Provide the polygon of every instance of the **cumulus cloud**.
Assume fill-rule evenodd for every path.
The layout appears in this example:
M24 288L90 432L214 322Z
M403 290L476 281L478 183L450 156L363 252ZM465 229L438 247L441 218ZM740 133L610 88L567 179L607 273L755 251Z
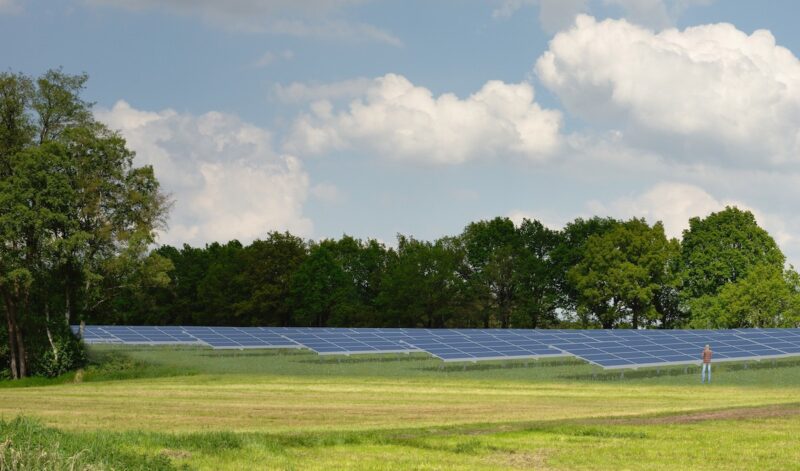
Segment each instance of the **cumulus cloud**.
M361 98L352 101L346 109L337 109L328 99L312 103L310 112L303 115L295 122L291 135L285 144L287 149L302 154L317 154L333 150L353 148L396 159L412 160L436 164L453 164L479 158L509 155L518 155L534 160L545 160L559 148L561 115L558 111L542 109L534 100L534 90L529 83L509 84L498 81L487 82L479 91L464 99L448 93L437 97L427 88L415 85L403 76L388 74L373 81Z
M670 237L681 237L683 230L687 229L689 219L693 217L703 217L715 211L724 209L726 203L718 200L701 188L693 185L674 182L661 182L643 193L617 199L608 204L597 201L591 201L588 205L591 211L598 214L606 214L621 218L642 217L648 220L651 224L659 221L663 222L666 234Z
M211 24L223 27L230 30L250 32L261 32L293 36L329 39L364 40L377 41L396 46L402 45L400 39L388 32L372 25L349 21L336 17L348 7L364 3L367 0L225 0L86 0L88 4L128 8L133 10L156 9L190 17L197 17Z
M556 35L536 64L536 72L545 85L558 95L569 111L601 128L619 127L629 142L641 147L656 149L669 158L678 158L750 165L777 164L800 161L800 61L787 49L777 45L770 31L759 30L748 36L728 23L693 27L682 31L671 29L656 33L622 20L598 21L582 14L571 29Z
M694 185L676 182L661 182L642 193L617 199L608 204L597 201L588 202L588 207L594 214L606 214L620 218L643 217L651 224L657 221L663 222L666 234L670 237L681 238L684 230L689 228L688 220L694 217L705 217L713 212L721 211L727 206L733 206L752 212L759 224L767 230L784 249L794 247L795 239L783 217L762 210L735 199L718 199L699 187Z
M95 116L111 128L119 130L136 153L136 164L152 165L165 191L172 194L174 206L170 214L170 226L159 242L175 244L188 243L199 244L236 238L245 241L264 236L269 230L287 230L302 236L310 236L312 229L312 222L303 215L303 205L308 195L309 179L298 158L286 155L277 155L273 150L269 132L240 120L236 116L215 112L211 112L198 116L167 110L156 112L137 110L124 101L118 101L112 109L98 110Z

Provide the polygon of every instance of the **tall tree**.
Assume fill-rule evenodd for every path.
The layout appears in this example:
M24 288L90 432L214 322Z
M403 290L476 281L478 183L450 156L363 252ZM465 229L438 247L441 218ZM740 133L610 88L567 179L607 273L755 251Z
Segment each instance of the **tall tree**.
M239 276L244 269L242 255L244 250L242 244L237 240L232 240L224 244L212 243L205 248L209 263L207 269L197 286L197 298L202 307L193 314L193 321L200 325L227 325L232 326L243 325L244 320L239 317L239 313L236 308L237 304L243 302L250 294L240 281Z
M772 237L758 225L753 214L734 207L728 207L724 210L712 214L703 219L693 217L689 222L689 229L684 231L682 245L682 261L685 272L684 277L684 296L689 299L715 295L725 284L734 283L747 276L751 269L759 265L767 265L779 270L783 269L785 257Z
M336 240L324 240L311 246L309 255L293 274L291 282L291 303L294 320L298 325L318 327L335 326L357 326L360 313L357 291L352 277L345 269L338 253Z
M469 224L461 235L461 239L466 251L466 258L468 263L470 284L476 304L482 313L484 327L490 327L495 321L502 328L509 328L516 295L515 288L514 271L520 249L519 235L511 219L499 217L488 221L481 221Z
M374 325L377 318L377 297L381 288L381 282L388 263L388 254L384 245L375 240L361 241L345 234L336 244L336 250L343 269L349 276L353 284L358 302L359 318L358 325Z
M672 260L679 256L679 249L677 240L667 240L660 222L651 227L642 219L633 219L618 225L603 235L591 236L587 242L583 259L569 271L569 276L578 289L581 308L591 312L604 329L627 322L634 328L653 323L659 319L656 298L659 290L675 276L670 270Z
M557 322L558 290L556 268L552 257L552 253L558 242L558 233L546 227L539 221L524 219L518 228L519 250L515 265L514 274L516 301L516 309L512 319L512 324L516 327L537 328L551 326Z
M463 273L465 262L465 254L458 240L451 238L443 238L433 242L418 241L412 238L399 235L397 251L390 254L390 260L382 282L378 301L383 327L416 327L437 328L461 326L466 327L476 327L473 325L460 323L465 319L465 280Z
M0 289L9 343L11 373L14 378L30 375L27 338L50 336L48 319L51 312L63 311L62 330L66 330L77 309L81 316L108 302L108 279L106 269L121 266L108 261L123 255L134 266L146 259L148 246L153 240L155 230L163 221L168 206L151 167L134 167L133 154L120 136L92 119L91 104L80 97L87 79L85 75L72 76L53 69L36 80L23 75L6 73L0 74Z
M579 291L574 282L568 275L569 271L583 259L588 241L592 236L600 236L611 230L619 224L617 220L610 218L593 217L589 219L578 218L568 224L557 234L558 238L556 245L553 249L551 256L559 299L558 306L563 313L577 315L577 319L580 325L587 326L589 322L587 309L580 308Z
M301 266L307 255L305 241L288 233L270 232L266 239L255 241L245 248L240 255L242 259L240 272L236 276L236 282L242 286L244 298L236 302L236 317L243 320L243 324L252 325L287 326L291 324L291 312L288 301L291 291L291 279L294 272Z

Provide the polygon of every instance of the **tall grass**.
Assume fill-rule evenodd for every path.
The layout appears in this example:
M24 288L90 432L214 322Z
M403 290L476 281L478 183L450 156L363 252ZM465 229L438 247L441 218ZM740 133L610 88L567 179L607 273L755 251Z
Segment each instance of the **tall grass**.
M124 450L125 444L119 435L96 434L88 435L71 434L42 426L39 422L28 418L19 417L9 421L0 421L0 471L45 470L110 470L114 469L135 470L151 470L155 471L176 469L167 457L160 455L150 456Z

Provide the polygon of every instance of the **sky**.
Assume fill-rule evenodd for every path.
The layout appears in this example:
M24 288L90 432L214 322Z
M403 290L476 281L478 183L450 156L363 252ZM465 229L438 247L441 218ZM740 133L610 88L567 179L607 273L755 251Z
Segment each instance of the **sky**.
M791 0L392 0L0 0L0 68L35 76L53 67L90 76L85 97L94 102L95 117L125 136L140 165L151 165L173 203L168 226L159 234L159 243L200 245L234 238L246 243L276 230L316 239L348 234L393 244L398 233L429 239L460 233L468 222L500 216L537 219L556 229L577 217L608 216L662 221L669 236L679 237L692 217L703 217L730 204L752 211L796 267L800 261L800 31L796 27L800 4Z

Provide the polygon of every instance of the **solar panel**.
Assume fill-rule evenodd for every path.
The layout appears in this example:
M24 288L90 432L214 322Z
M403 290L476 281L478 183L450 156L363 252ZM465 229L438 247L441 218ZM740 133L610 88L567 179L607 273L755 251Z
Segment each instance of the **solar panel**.
M111 334L107 332L99 326L85 326L83 334L84 340L88 343L122 343L123 341ZM73 332L79 333L79 326L72 326Z
M84 342L91 343L154 344L203 344L218 349L269 348L307 348L322 355L337 354L426 352L445 361L474 361L547 357L568 355L577 357L604 368L630 368L699 363L701 350L707 343L713 347L715 362L800 356L800 329L662 330L571 330L567 329L541 330L508 329L317 328L159 326L85 326ZM78 326L71 326L74 332L78 333Z
M204 343L216 349L238 349L261 348L300 348L301 345L279 334L260 327L183 327L184 331Z
M517 332L494 330L422 330L414 331L408 329L404 332L405 337L402 341L427 352L445 361L473 361L507 359L520 359L559 356L563 356L563 353Z
M559 340L557 335L551 335L554 339L548 342L553 347L605 368L631 368L699 363L701 350L707 344L711 345L714 352L714 361L736 361L750 359L778 358L800 353L800 342L792 342L784 331L730 330L663 330L642 331L638 330L616 331L582 331L588 340L584 342L570 342ZM780 333L780 341L773 336Z
M281 333L285 337L322 355L339 354L392 353L408 353L419 350L409 345L401 342L396 339L381 334L375 329L319 329L307 328L303 329L287 328Z

